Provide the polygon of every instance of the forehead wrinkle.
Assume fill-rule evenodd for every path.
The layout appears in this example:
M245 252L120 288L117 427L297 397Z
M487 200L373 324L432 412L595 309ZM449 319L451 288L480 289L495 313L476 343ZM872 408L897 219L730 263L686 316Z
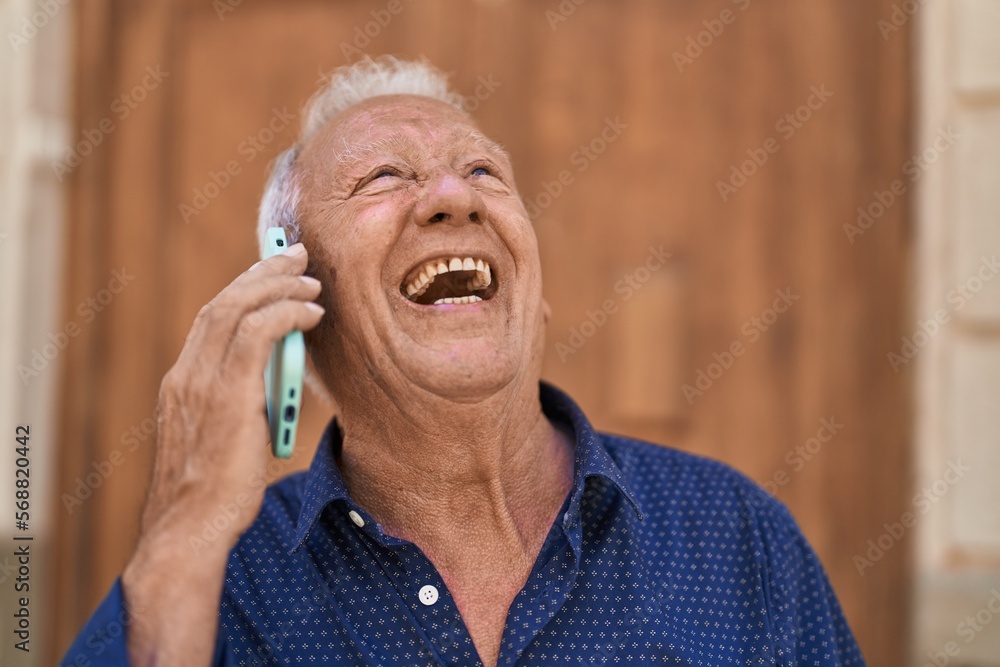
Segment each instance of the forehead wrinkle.
M510 161L510 155L500 144L488 138L476 130L470 130L467 137L472 140L474 144L489 151L497 153Z
M404 136L393 135L388 137L384 137L372 143L359 143L349 144L346 138L341 138L342 146L341 150L334 148L334 154L338 162L349 168L377 154L385 152L404 153L413 148L408 138ZM369 128L369 136L374 125Z

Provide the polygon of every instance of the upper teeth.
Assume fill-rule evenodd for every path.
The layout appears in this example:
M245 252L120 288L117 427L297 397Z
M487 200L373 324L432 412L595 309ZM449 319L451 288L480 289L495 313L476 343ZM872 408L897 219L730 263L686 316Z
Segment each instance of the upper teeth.
M423 294L436 276L451 271L476 271L475 275L467 282L467 288L471 290L479 290L487 287L492 283L490 264L481 259L453 257L449 259L443 258L428 261L415 271L415 276L408 281L405 286L405 291L408 297L415 298Z

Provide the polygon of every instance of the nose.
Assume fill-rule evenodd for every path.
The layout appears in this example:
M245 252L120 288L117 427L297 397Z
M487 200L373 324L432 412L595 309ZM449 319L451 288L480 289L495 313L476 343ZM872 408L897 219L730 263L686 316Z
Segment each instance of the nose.
M457 226L469 223L480 223L485 216L485 205L480 194L455 172L443 169L426 183L423 195L415 208L415 216L419 225L446 222Z

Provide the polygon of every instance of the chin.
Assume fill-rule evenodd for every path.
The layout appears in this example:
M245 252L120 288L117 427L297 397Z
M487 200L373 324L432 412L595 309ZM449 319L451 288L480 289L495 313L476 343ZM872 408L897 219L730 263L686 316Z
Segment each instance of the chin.
M522 353L498 348L494 341L479 339L456 340L436 348L424 347L414 354L403 354L396 364L402 374L413 384L436 396L457 402L466 403L476 402L492 396L511 384L518 375L525 358Z

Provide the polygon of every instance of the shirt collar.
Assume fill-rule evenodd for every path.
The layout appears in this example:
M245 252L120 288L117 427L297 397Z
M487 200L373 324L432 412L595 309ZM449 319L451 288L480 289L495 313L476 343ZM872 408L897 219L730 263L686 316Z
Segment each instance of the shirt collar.
M622 470L606 449L602 436L593 427L578 405L566 394L552 385L545 382L540 382L540 397L544 413L551 421L561 422L570 426L575 440L574 480L565 522L572 524L579 515L579 510L587 479L591 477L603 477L612 483L626 498L641 521L643 517L641 509Z
M602 438L594 429L580 408L567 394L545 382L540 382L540 399L543 411L550 420L570 426L575 442L574 480L564 524L576 524L587 479L595 476L607 478L626 497L639 519L643 518L641 509L633 494L621 469L604 446ZM289 553L299 548L325 508L336 500L344 500L354 508L343 478L336 463L336 458L342 447L342 434L338 421L333 417L326 427L306 476L301 507L296 525L296 532Z
M323 433L311 464L305 478L305 483L300 510L296 525L296 531L290 553L298 549L325 507L338 499L350 500L344 480L335 460L342 447L342 432L336 417L330 420Z

